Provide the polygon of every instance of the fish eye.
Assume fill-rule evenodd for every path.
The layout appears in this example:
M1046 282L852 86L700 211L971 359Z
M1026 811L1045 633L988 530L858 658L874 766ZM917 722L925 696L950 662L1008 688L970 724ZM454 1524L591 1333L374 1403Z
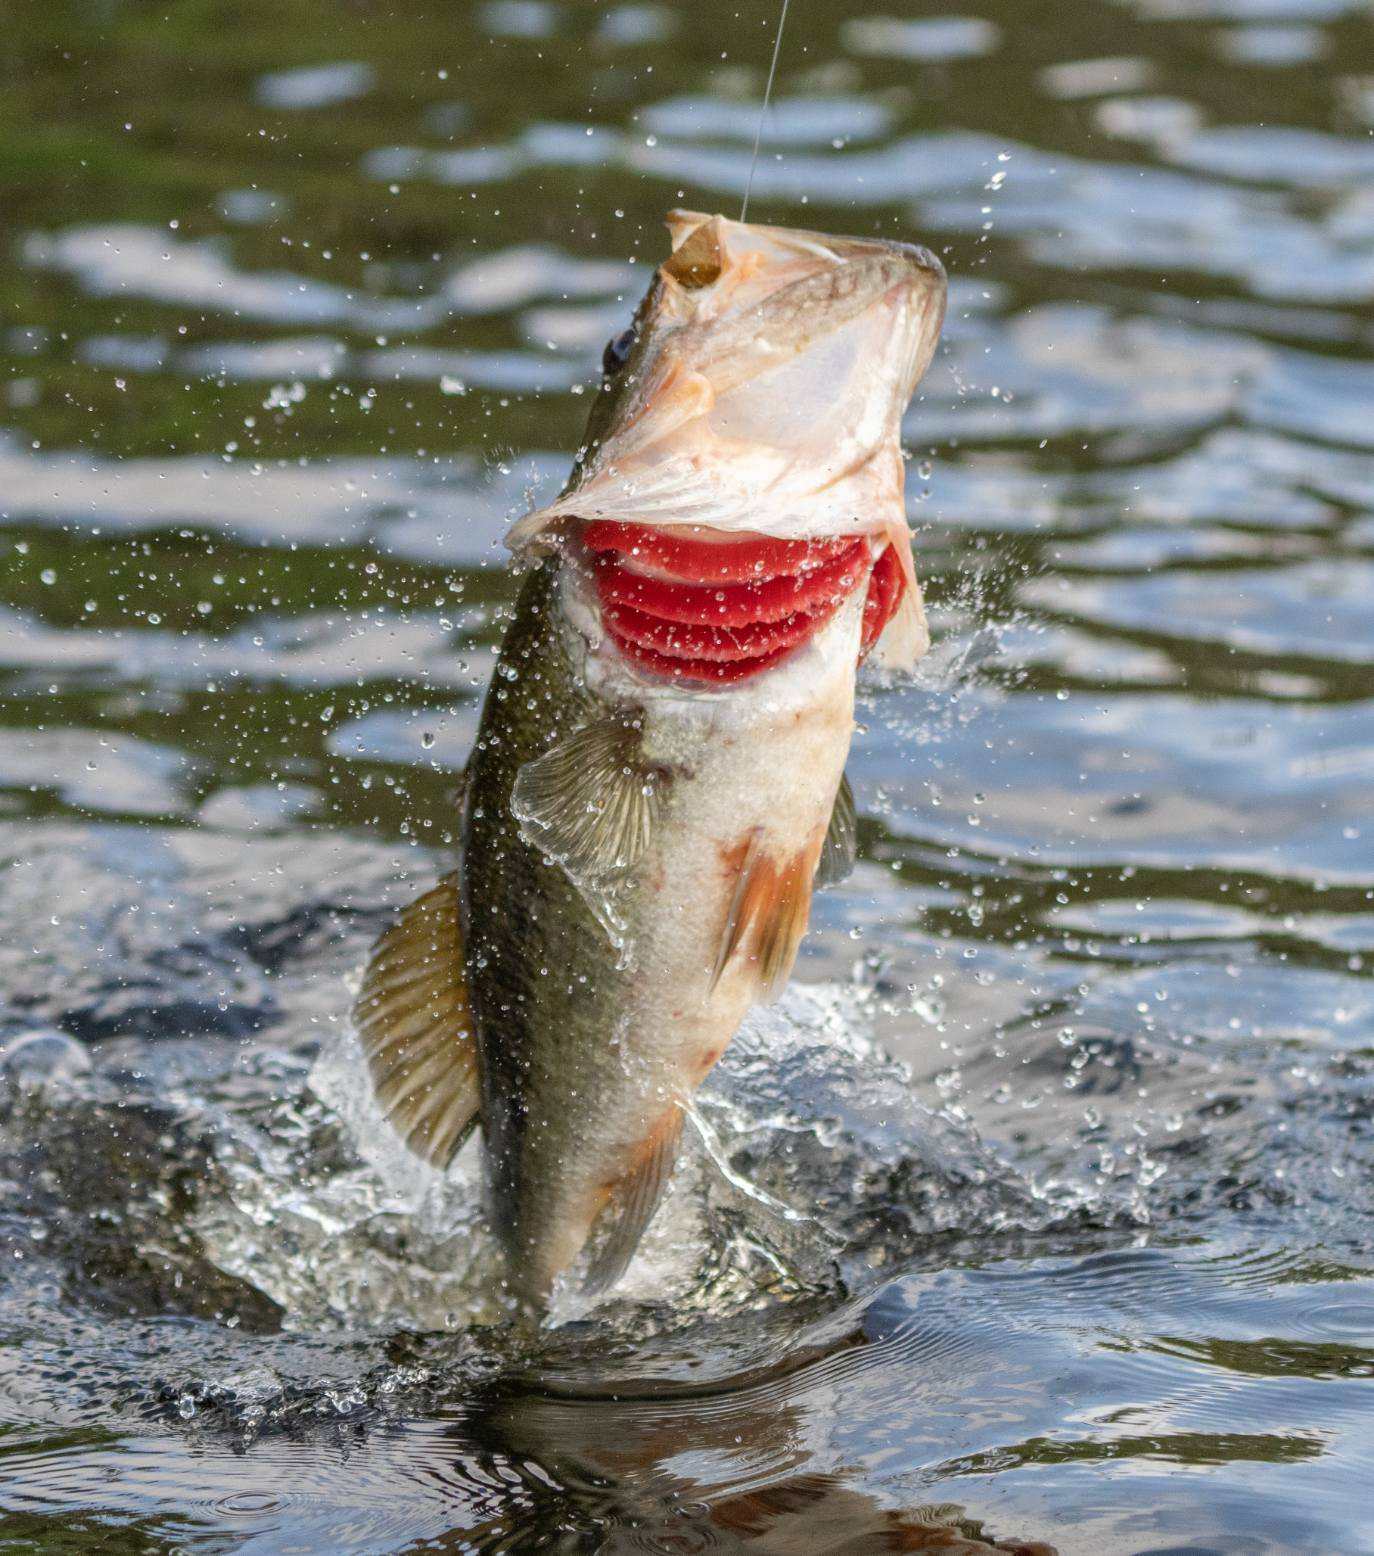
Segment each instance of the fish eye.
M602 366L603 374L608 377L613 376L623 368L628 360L638 335L634 328L630 327L608 341L603 351Z

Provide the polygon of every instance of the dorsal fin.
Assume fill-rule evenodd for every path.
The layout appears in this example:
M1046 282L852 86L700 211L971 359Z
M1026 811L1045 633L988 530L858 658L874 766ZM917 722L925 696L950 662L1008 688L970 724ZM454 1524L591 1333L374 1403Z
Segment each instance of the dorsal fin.
M410 905L374 946L352 1014L380 1108L412 1152L440 1169L450 1162L476 1120L480 1098L476 1042L465 980L456 871Z

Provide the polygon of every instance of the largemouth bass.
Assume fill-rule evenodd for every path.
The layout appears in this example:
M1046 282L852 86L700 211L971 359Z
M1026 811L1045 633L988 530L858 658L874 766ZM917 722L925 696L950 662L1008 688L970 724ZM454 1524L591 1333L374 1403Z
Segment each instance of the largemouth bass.
M854 856L856 819L844 774L860 655L909 667L927 643L903 502L900 418L933 352L944 313L945 274L934 256L910 244L832 237L674 211L671 255L657 271L630 329L607 346L603 383L569 482L556 501L516 523L508 541L530 563L497 663L465 781L461 867L410 908L376 946L354 1014L380 1103L412 1149L442 1166L480 1123L496 1226L516 1301L538 1311L575 1265L592 1290L612 1285L628 1264L671 1174L688 1103L754 1003L775 995L791 973L816 883L842 876Z

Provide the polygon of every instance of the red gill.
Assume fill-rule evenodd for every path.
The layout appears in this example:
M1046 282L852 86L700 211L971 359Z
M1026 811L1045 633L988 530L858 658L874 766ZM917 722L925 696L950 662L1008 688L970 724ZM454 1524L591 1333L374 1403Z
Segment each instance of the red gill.
M618 650L631 662L662 676L709 683L739 682L769 668L818 631L861 583L867 582L860 653L863 658L874 645L901 598L904 582L897 556L886 543L870 566L871 542L867 539L786 540L751 534L728 537L697 528L684 535L642 525L601 520L585 523L581 539L590 553L603 621Z

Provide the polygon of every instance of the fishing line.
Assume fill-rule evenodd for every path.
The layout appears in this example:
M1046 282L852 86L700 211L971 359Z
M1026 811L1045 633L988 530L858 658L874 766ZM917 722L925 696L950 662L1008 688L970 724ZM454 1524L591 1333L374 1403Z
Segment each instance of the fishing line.
M759 155L762 134L770 102L790 0L782 0L778 24L766 86L755 134L750 166L741 207L740 222L745 220Z

